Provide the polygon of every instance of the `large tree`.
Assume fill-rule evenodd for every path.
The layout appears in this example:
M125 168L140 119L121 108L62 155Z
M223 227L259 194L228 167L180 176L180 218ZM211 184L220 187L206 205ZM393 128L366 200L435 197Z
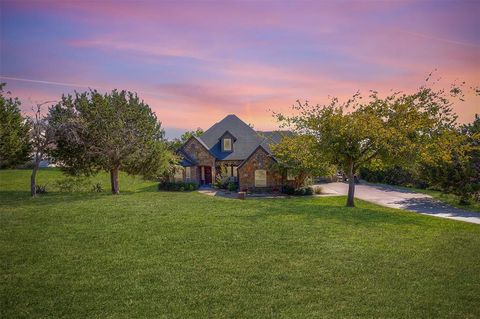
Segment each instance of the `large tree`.
M21 103L17 98L13 98L10 96L10 92L4 92L5 83L0 83L0 164L0 168L10 168L28 161L30 156L29 129L29 122L21 114L20 107Z
M478 198L480 190L480 116L476 115L474 122L459 127L446 132L439 140L441 147L441 151L433 153L429 156L425 157L421 163L419 172L424 179L433 187L438 188L447 193L452 193L458 195L460 204L468 204L474 195Z
M378 160L390 164L394 163L407 165L424 152L426 144L431 144L433 139L443 131L454 124L456 117L452 112L451 105L443 91L438 92L426 87L421 87L418 91L412 94L393 93L385 98L380 98L377 92L372 92L365 101L358 93L342 104L337 98L332 99L331 103L324 106L298 102L294 108L295 114L291 116L277 114L277 119L285 126L291 127L296 133L311 136L315 139L315 148L318 152L318 160L328 159L331 163L337 164L349 177L349 182L347 206L354 206L355 181L354 177L362 166L369 164L373 160Z
M274 164L274 169L275 169L284 175L292 175L295 189L296 188L303 186L308 177L318 176L333 175L332 166L324 159L318 157L319 152L316 149L316 142L313 136L307 135L297 135L285 134L279 143L269 145L274 155L278 162Z
M49 121L55 131L56 148L51 153L54 159L60 163L65 171L74 174L90 174L102 170L109 171L111 179L111 189L113 194L119 194L119 185L118 178L120 170L132 174L137 174L152 178L156 178L162 176L172 163L174 155L168 150L161 125L148 105L141 100L135 93L115 90L108 94L102 94L95 90L89 92L77 93L73 96L63 96L61 101L50 109Z

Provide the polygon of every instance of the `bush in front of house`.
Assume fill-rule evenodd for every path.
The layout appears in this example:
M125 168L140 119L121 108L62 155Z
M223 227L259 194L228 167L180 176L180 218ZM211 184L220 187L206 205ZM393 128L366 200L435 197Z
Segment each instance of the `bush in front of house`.
M287 185L284 185L282 188L281 192L284 194L289 195L294 195L295 191L295 188L291 186Z
M193 182L160 182L158 186L158 190L161 191L193 191L198 189L198 184Z
M323 188L320 186L313 186L313 193L318 195L323 193Z
M237 191L237 187L238 188L236 183L233 182L229 182L227 186L227 190L231 192L233 192Z
M295 188L291 186L287 185L286 185L282 187L282 193L287 195L291 195L304 196L312 195L314 191L312 188L313 187L303 187Z
M313 189L310 187L302 187L295 189L294 194L294 195L301 196L305 196L312 195L313 193Z

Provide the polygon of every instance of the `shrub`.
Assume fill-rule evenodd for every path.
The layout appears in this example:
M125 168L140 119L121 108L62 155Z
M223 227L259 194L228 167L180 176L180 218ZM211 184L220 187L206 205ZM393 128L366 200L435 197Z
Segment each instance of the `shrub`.
M318 195L323 193L323 188L320 186L314 186L313 189L313 193Z
M310 187L301 187L296 189L295 188L294 194L297 195L301 196L312 195L313 193L313 189Z
M232 191L232 192L237 190L237 185L235 183L231 182L229 183L228 183L227 187L228 191Z
M295 188L291 186L287 185L286 185L282 187L282 193L286 194L287 195L294 195L295 191Z
M36 185L36 194L43 194L47 193L46 185Z
M159 183L158 188L159 191L163 190L164 191L182 191L180 192L187 191L192 191L198 189L198 184L193 182L170 182L167 181Z
M101 184L100 183L96 183L92 185L92 192L99 193L103 192L103 188Z
M311 195L313 194L313 190L312 187L303 187L295 188L291 186L287 185L286 185L282 187L282 193L286 194L287 195L293 195L302 196Z
M389 168L379 169L361 168L360 173L361 178L369 182L376 183L383 183L392 185L409 186L413 186L419 188L425 188L429 186L426 182L415 177L415 174L399 166Z

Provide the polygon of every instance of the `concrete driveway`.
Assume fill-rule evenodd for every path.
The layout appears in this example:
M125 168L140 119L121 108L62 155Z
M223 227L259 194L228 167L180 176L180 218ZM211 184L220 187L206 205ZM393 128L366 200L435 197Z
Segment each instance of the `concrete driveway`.
M414 192L410 190L387 185L369 184L357 184L355 190L355 197L360 199L378 204L383 206L402 209L432 216L457 220L473 223L480 224L480 213L475 213L455 208L433 199L431 196L424 194ZM323 188L324 192L333 194L346 195L348 191L348 183L329 183L327 184L318 184Z

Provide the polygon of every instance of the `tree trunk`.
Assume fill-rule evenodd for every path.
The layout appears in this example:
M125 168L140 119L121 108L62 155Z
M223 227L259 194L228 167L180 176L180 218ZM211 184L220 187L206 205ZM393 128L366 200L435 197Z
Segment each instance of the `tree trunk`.
M32 170L31 179L31 186L30 184L31 191L31 195L32 197L36 197L36 175L39 167L39 163L35 158L34 162L34 166Z
M349 207L354 207L354 196L355 188L354 165L352 160L350 163L350 169L348 179L349 185L347 198L347 202L346 206Z
M116 195L120 193L119 191L119 187L118 178L119 168L117 167L113 167L110 172L111 186L111 190L113 195Z

